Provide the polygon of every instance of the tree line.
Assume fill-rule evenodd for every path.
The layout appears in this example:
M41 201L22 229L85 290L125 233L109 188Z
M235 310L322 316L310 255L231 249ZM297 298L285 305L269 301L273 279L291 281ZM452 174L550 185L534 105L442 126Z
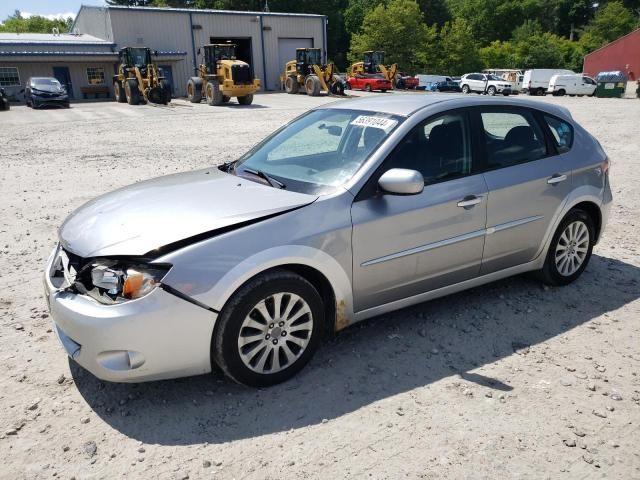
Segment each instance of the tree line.
M345 70L352 62L361 60L363 50L384 50L388 62L398 63L401 69L410 73L433 73L460 74L485 68L566 68L581 72L584 55L640 26L640 0L562 0L267 0L219 0L106 0L113 5L146 6L264 11L322 14L328 17L328 55L340 70ZM71 24L70 20L50 20L35 16L23 20L17 12L0 24L0 31L35 31L50 32L53 25L64 32Z

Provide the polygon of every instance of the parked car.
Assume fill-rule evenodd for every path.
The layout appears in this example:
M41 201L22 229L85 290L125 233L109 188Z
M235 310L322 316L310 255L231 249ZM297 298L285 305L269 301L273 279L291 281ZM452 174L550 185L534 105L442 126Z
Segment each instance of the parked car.
M566 74L575 75L574 71L563 69L532 69L524 71L522 92L531 95L536 95L540 96L546 94L548 89L551 78L555 75L564 75Z
M396 83L396 88L401 89L416 89L419 85L419 80L416 78L409 75L405 73L401 73Z
M27 80L25 91L25 97L27 106L34 108L38 108L44 106L58 106L70 108L69 97L65 87L61 85L57 79L52 77L32 77Z
M420 89L428 89L431 84L444 81L452 81L452 77L443 75L420 74L416 74L414 78L417 78L419 82L419 90ZM425 87L421 88L420 87Z
M441 81L439 82L431 83L427 88L428 91L437 92L461 92L461 89L459 83L454 81Z
M0 88L0 111L5 110L9 110L10 108L10 104L6 94L4 88Z
M477 93L485 93L491 96L498 94L503 94L505 97L512 93L512 84L503 79L492 74L476 73L470 73L462 76L460 81L461 91L466 94L474 92Z
M611 204L607 156L596 139L576 122L565 107L539 102L495 98L398 95L370 97L327 104L305 113L268 137L236 161L220 166L143 181L96 198L73 212L58 230L59 241L48 260L44 277L46 297L57 335L69 356L102 380L132 382L207 373L214 364L234 380L247 385L266 386L288 379L311 359L325 331L339 330L367 318L527 271L536 271L547 284L568 285L581 275L606 224Z
M370 91L378 90L385 92L392 89L391 82L385 79L382 75L376 74L356 74L358 75L348 77L346 84L347 89L357 89L372 92Z
M584 95L593 96L597 86L596 81L590 77L579 74L563 74L561 75L555 75L551 77L547 92L555 96L574 95L582 96Z

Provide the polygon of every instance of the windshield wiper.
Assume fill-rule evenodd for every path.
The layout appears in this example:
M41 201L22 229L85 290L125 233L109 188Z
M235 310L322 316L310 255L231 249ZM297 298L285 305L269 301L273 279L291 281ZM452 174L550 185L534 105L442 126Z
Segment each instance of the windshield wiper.
M261 170L254 169L246 167L242 167L243 172L246 172L255 175L264 180L271 186L275 188L279 188L282 189L287 188L285 184L271 177Z

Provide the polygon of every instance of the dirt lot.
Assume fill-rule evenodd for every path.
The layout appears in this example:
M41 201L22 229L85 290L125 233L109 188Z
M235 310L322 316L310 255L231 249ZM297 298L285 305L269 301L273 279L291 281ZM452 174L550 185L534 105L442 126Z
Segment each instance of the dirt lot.
M218 374L137 385L105 384L68 362L52 331L42 293L41 274L62 220L74 209L97 194L146 178L201 167L235 158L262 137L303 110L328 100L272 94L258 96L252 108L194 106L178 100L169 108L98 103L79 104L68 110L31 111L22 106L0 114L0 445L0 478L155 478L160 479L365 478L518 478L597 478L640 479L640 251L638 245L640 229L640 101L581 98L544 98L567 106L581 123L598 137L612 159L612 180L615 203L608 228L583 277L570 287L549 289L526 277L515 278L380 317L349 329L325 345L304 372L288 383L262 391L235 386Z

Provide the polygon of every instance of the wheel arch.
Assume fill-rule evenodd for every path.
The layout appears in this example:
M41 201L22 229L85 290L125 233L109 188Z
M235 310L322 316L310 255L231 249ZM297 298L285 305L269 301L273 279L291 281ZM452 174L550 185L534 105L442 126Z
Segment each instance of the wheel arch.
M579 209L584 211L587 213L594 223L595 229L595 236L594 243L598 243L602 226L602 213L600 208L595 202L586 200L588 201L582 201L571 206L571 207L568 211L575 209Z
M235 293L247 283L257 277L273 270L284 269L296 273L306 279L317 289L324 302L326 318L333 320L326 323L329 330L336 331L342 330L354 322L353 299L350 277L335 258L320 250L306 246L280 246L258 253L246 259L230 270L216 282L212 289L206 296L213 301L204 302L220 312Z

